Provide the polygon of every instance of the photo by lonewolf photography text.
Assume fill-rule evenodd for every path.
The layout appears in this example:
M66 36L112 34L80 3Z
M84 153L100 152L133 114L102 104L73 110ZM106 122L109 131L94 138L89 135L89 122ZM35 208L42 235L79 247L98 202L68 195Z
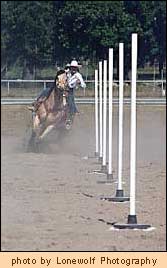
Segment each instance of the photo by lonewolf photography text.
M84 251L117 252L153 251L157 252L166 250L166 95L166 1L1 1L1 165L1 248L2 252L13 251L53 252ZM93 254L90 258L82 257L83 264L104 265L122 264L122 267L137 265L142 267L147 264L156 267L157 259L146 255L137 259L112 257L104 255L97 259ZM81 258L63 258L56 256L49 263L78 264ZM12 267L16 267L19 257L12 257ZM43 256L42 262L49 261Z

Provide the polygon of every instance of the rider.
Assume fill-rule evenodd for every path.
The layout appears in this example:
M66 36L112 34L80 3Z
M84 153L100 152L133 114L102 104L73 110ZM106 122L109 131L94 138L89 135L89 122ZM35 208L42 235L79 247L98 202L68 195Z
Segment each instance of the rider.
M80 66L76 60L72 60L70 66L70 74L67 81L68 81L69 92L68 97L68 102L71 114L79 114L79 113L76 106L74 98L74 91L77 87L79 85L83 88L87 87L86 86L86 85L81 74L80 75L79 68Z

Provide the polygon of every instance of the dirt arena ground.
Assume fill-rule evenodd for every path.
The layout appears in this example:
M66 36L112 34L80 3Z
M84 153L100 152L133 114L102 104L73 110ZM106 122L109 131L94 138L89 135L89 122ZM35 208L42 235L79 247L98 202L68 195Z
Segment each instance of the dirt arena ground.
M109 185L96 183L100 180L105 180L107 176L94 174L93 170L101 168L95 159L87 159L87 155L93 155L95 150L94 119L94 106L80 106L81 115L76 117L72 130L66 135L58 135L53 132L46 138L44 146L39 154L25 152L25 145L27 141L31 119L30 113L25 106L1 106L1 113L1 139L2 147L1 151L2 167L1 180L2 190L2 214L1 218L2 250L7 251L157 251L166 250L166 181L166 128L165 107L137 106L137 161L136 212L139 223L151 224L154 228L148 231L134 230L113 230L112 226L104 222L117 222L126 223L129 212L129 202L123 203L114 203L100 200L99 196L115 196L116 183ZM123 177L125 194L129 196L129 156L130 106L124 108L125 113L124 130ZM113 126L113 167L115 180L117 175L118 107L114 105Z

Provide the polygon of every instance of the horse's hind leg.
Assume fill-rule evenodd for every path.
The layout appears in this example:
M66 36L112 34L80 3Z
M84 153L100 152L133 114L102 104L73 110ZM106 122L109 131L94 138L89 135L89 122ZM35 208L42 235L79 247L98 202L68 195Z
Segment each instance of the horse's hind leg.
M32 129L31 137L30 137L27 148L27 152L33 152L38 153L39 151L39 142L40 144L39 137L39 132L40 128L39 126L34 129Z
M37 152L38 150L36 140L36 134L34 130L32 130L32 133L28 143L27 150L27 152Z

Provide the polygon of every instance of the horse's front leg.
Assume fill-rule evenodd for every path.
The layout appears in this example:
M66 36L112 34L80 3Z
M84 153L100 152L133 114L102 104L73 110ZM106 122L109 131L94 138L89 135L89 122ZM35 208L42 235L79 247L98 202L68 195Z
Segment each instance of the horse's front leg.
M38 145L38 140L40 139L38 139L40 131L40 122L39 117L35 114L33 114L32 117L33 121L32 130L31 136L28 143L27 152L37 152L39 151L38 148L39 150Z
M45 123L44 121L42 125L41 123L41 126L39 134L39 139L40 141L43 140L44 137L48 135L55 126L54 122L55 118L56 117L52 114L54 113L49 113L47 116L46 121L45 119Z
M59 128L61 126L63 118L65 114L65 112L63 111L59 111L55 114L56 113L49 113L46 120L43 130L44 131L41 131L39 138L41 140L52 131L53 128Z
M34 131L36 135L36 139L38 139L40 135L41 129L41 121L38 115L36 114L33 119L33 131Z
M39 137L40 142L47 134L48 136L49 131L50 133L51 131L55 126L53 124L48 126L43 130L45 131L41 131L41 133Z

